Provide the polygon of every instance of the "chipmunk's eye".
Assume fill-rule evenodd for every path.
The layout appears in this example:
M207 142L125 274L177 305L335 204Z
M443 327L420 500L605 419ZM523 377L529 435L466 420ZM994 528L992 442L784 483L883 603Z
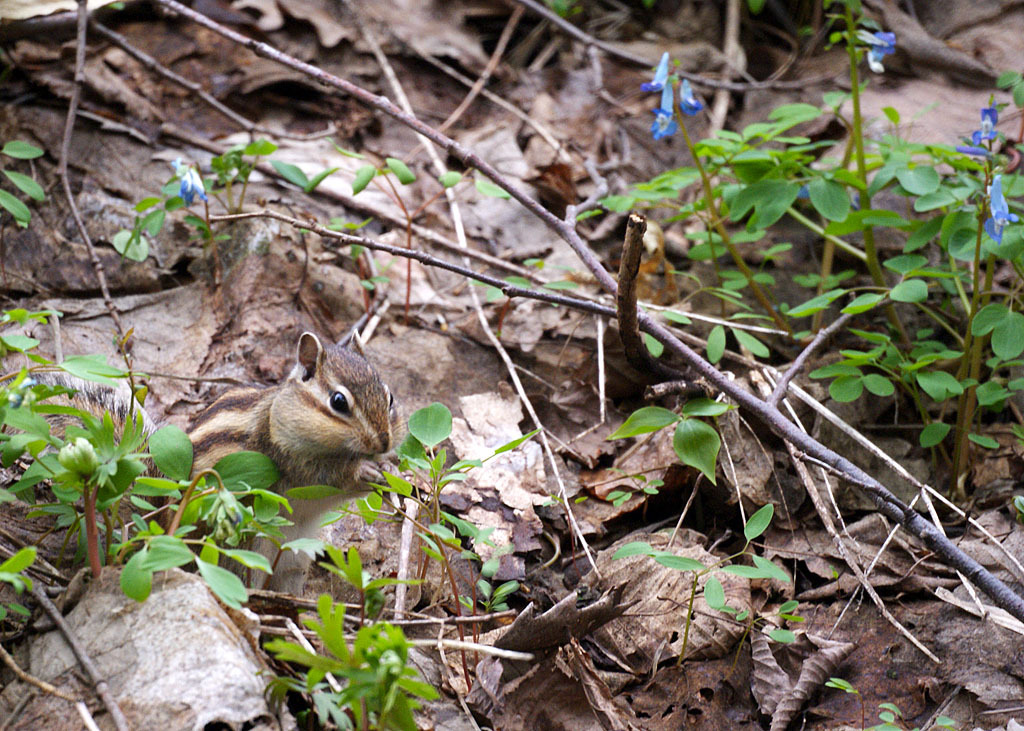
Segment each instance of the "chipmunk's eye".
M394 406L395 400L393 395L394 394L389 391L388 390L389 400L389 408L393 408Z
M332 409L339 414L347 415L350 411L350 406L349 401L345 394L339 391L336 391L331 394L329 402Z

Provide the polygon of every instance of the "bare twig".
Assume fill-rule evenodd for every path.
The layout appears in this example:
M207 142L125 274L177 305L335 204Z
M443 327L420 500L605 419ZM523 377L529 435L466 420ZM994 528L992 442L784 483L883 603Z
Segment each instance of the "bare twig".
M623 345L625 357L631 365L643 374L651 373L663 378L678 380L682 378L683 374L654 359L649 353L640 336L637 319L637 279L643 247L643 238L646 231L646 218L634 212L628 216L619 272L616 310L619 323L619 336Z
M848 320L852 317L852 313L844 313L827 327L818 331L811 343L801 352L781 377L766 402L771 406L777 408L779 402L784 396L791 381L802 369L809 357L832 335L845 325Z
M129 727L122 711L114 698L106 681L58 609L47 596L39 583L34 583L30 591L60 631L75 656L94 684L95 690L106 708L112 722L118 731L128 731Z
M840 556L849 567L885 619L891 624L924 654L937 664L942 662L892 615L875 589L870 583L858 560L848 551L845 543L837 530L827 507L823 501L815 483L796 449L788 441L786 445L793 465L804 486L821 521L834 543ZM750 376L762 393L768 394L769 387L762 375L755 370ZM828 486L828 474L823 470L822 478Z
M70 144L84 79L84 68L86 45L86 35L89 13L85 0L78 0L78 20L74 78L61 147L60 159L58 165L58 172L71 212L96 274L102 297L117 331L119 341L124 341L125 333L119 314L112 300L106 278L104 267L97 254L79 211L72 192L68 172L68 160L70 156Z
M47 693L55 696L72 703L78 702L78 699L71 695L66 693L53 685L30 674L25 671L20 667L12 656L0 644L0 658L16 676L24 682L34 686Z
M326 239L336 241L343 245L356 245L401 257L411 258L424 264L447 270L500 289L505 296L511 298L520 297L562 305L593 314L615 317L615 308L580 298L548 291L523 288L496 277L478 272L468 267L445 261L425 252L387 244L365 237L332 230L311 221L305 221L270 210L262 210L235 214L210 216L210 222L229 221L260 217L272 218L315 233Z
M251 135L258 133L267 134L280 138L300 140L318 139L337 132L332 122L327 129L310 135L292 135L281 130L270 130L247 119L222 103L206 91L201 84L192 81L176 73L132 44L124 37L93 18L91 24L94 30L133 57L145 67L174 83L188 90L213 109Z
M535 14L544 18L568 35L585 44L597 47L606 54L644 67L653 68L657 62L636 55L599 40L581 30L556 14L536 0L514 0ZM833 78L834 74L794 81L772 81L740 83L715 79L704 76L682 72L677 72L680 77L688 79L695 84L710 88L734 91L744 91L754 89L774 89L801 88Z

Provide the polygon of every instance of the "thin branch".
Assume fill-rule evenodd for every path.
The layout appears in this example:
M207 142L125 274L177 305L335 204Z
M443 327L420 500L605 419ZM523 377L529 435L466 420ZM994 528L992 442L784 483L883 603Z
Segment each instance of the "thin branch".
M596 47L608 55L648 68L654 68L658 62L634 54L602 41L586 33L559 16L536 0L514 0L535 14L544 18L568 35L585 44ZM721 89L740 92L755 89L801 89L819 82L832 79L834 74L824 75L804 80L786 81L771 81L740 83L720 80L684 72L676 72L678 76L690 80L693 84L715 89Z
M639 334L637 318L637 280L643 247L643 238L646 231L646 219L635 211L628 216L618 278L617 306L616 311L619 323L619 335L627 361L642 374L652 373L660 377L675 380L681 379L683 374L663 364L652 357Z
M267 209L236 214L216 215L210 217L211 222L231 221L259 217L271 218L317 234L326 239L336 241L343 245L357 245L365 248L415 260L425 265L437 267L495 287L509 298L521 297L561 305L585 312L612 317L616 315L615 308L580 298L549 291L529 289L512 284L500 278L478 272L468 267L452 263L425 252L387 244L365 237L333 230L311 221L305 221Z
M937 664L941 664L940 659L924 645L892 615L875 589L870 583L859 561L849 551L838 531L813 479L800 455L791 443L787 442L786 446L793 465L823 525L835 544L840 556L854 574L862 587L872 600L885 619L931 660ZM750 375L752 379L762 393L768 393L769 387L762 374L755 371ZM828 486L827 472L822 469L822 478Z
M268 129L247 119L230 108L208 93L202 85L185 78L165 66L132 44L124 37L93 18L90 22L94 30L133 57L149 70L188 90L213 109L251 135L258 133L268 134L280 138L300 140L302 141L321 138L337 132L332 122L326 130L308 135L292 135L282 131Z
M96 274L103 300L114 324L121 342L125 341L125 332L118 312L112 300L106 279L104 267L97 254L79 211L72 192L68 172L68 160L70 156L70 145L84 77L84 68L86 45L86 32L89 15L86 0L78 0L77 35L74 76L72 92L65 124L58 167L58 172L75 224L86 247L91 262Z
M10 654L0 644L0 658L19 679L28 684L32 685L49 694L55 696L72 703L78 702L78 699L47 682L36 677L28 673L21 668Z
M808 359L827 339L845 325L848 320L852 317L852 313L844 313L827 327L819 331L811 342L796 358L778 381L767 402L772 407L777 407L779 402L784 396L792 379L799 374Z
M128 731L129 727L122 711L110 691L108 684L58 609L46 595L40 584L34 583L30 591L58 628L81 666L86 671L93 683L97 694L106 708L112 722L118 731Z

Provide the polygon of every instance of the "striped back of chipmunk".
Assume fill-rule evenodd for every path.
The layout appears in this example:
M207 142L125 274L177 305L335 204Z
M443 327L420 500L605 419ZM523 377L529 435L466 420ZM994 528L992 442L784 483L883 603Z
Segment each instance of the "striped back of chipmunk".
M212 467L223 457L234 452L257 449L254 438L261 420L265 420L274 388L239 388L225 393L197 417L189 434L194 449L194 462L193 473Z
M116 435L122 434L124 426L133 413L142 416L145 433L149 436L156 428L155 421L133 397L128 384L122 381L115 387L84 380L62 371L39 371L32 374L36 381L41 383L73 389L75 393L62 398L70 405L98 418L102 418L105 413L110 412ZM46 417L58 436L63 436L64 429L68 424L79 423L76 418L65 415L54 414Z

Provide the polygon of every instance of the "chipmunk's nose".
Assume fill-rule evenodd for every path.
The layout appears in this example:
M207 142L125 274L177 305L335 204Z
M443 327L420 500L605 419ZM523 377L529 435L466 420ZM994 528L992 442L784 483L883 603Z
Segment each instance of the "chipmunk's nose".
M392 433L390 429L378 433L376 443L374 446L374 454L383 454L389 452L392 447Z

